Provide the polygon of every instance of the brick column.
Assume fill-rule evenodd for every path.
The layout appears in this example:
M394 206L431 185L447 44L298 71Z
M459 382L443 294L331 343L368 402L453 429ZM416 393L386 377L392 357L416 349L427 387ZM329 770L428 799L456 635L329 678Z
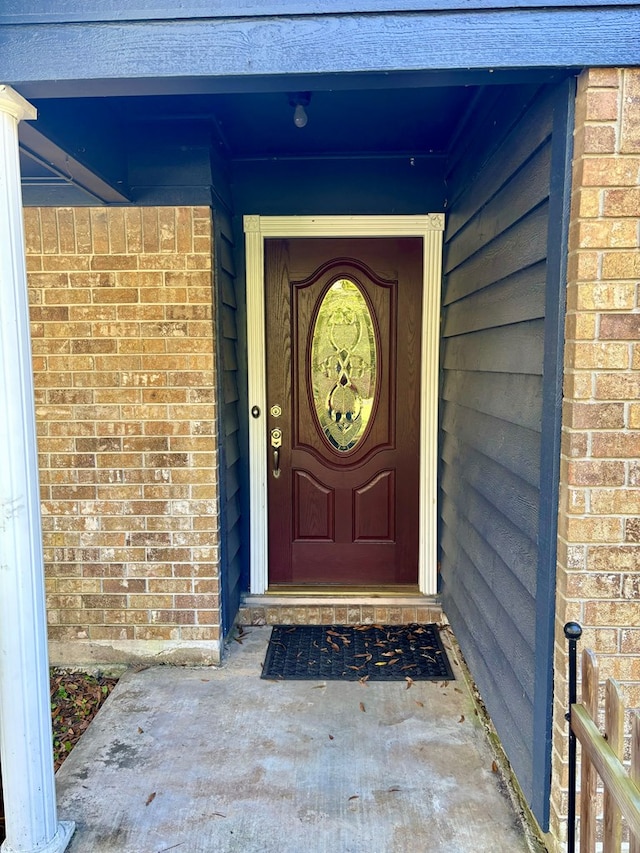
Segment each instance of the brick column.
M584 626L582 646L592 648L599 656L602 678L615 677L621 682L629 706L640 706L640 546L640 318L638 293L640 274L639 229L640 209L640 69L589 69L580 76L576 106L572 202L568 273L562 458L558 543L556 652L556 693L551 831L556 843L566 837L566 724L564 717L566 698L566 648L561 626L571 618Z

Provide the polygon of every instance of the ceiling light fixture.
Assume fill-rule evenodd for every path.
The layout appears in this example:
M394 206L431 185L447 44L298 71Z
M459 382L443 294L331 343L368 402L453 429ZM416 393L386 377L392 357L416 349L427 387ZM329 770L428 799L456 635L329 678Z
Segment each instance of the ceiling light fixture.
M296 127L301 128L305 127L308 121L307 113L305 108L309 105L311 97L311 93L307 92L299 92L289 94L289 105L294 108L293 121Z

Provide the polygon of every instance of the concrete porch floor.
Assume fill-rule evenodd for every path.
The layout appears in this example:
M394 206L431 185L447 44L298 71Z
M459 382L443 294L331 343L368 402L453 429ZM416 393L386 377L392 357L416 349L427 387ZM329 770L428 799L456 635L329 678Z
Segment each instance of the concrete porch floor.
M484 853L517 853L530 850L498 775L492 769L493 755L454 653L448 649L458 680L447 683L417 682L407 690L406 683L272 682L259 679L271 628L249 628L241 645L233 642L222 668L186 668L159 666L125 674L57 775L59 816L78 824L68 853L290 853Z

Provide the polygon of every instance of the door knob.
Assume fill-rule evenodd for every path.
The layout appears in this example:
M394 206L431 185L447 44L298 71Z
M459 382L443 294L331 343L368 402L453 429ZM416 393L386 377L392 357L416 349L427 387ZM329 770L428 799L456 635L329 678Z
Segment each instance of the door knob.
M271 446L273 450L273 466L272 471L274 478L278 478L280 475L280 468L279 464L280 456L280 449L282 442L282 430L278 428L271 429Z

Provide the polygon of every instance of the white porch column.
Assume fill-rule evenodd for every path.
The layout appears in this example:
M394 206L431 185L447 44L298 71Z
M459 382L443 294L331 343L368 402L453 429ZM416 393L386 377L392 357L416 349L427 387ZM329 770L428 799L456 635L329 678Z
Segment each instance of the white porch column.
M0 749L6 829L2 853L62 853L69 843L75 824L57 821L53 760L43 562L35 420L18 147L18 121L36 118L36 110L10 87L0 85Z

